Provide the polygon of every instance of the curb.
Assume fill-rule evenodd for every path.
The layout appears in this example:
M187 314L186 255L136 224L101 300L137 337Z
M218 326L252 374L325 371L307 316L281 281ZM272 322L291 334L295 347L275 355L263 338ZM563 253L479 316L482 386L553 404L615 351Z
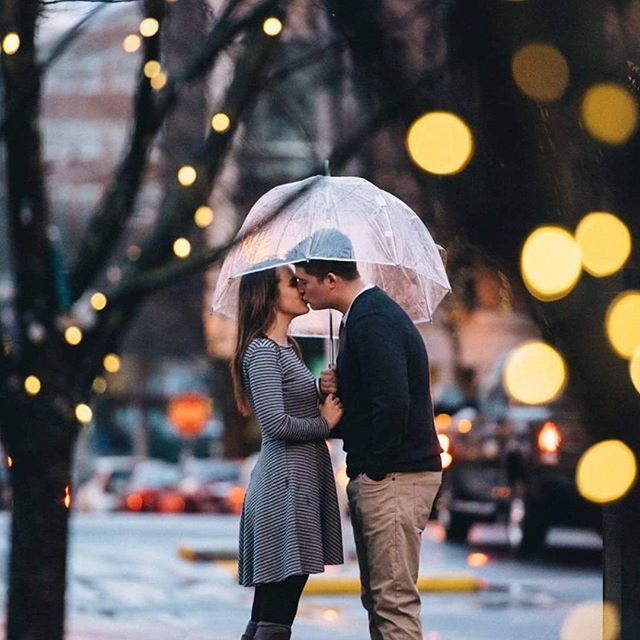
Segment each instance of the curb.
M473 593L486 589L488 585L486 580L481 579L471 574L457 574L459 575L419 576L417 583L418 591L422 593ZM315 595L359 595L361 591L361 584L358 576L348 575L342 576L336 575L316 574L310 576L303 593ZM186 545L178 546L178 555L185 560L193 562L212 562L217 564L234 578L237 578L237 549L217 550L198 550Z
M437 576L420 576L417 582L418 591L424 593L468 593L477 592L487 587L487 582L472 575L461 574L463 575ZM354 576L334 577L321 577L311 576L303 593L318 595L327 595L350 594L359 595L361 591L360 579Z

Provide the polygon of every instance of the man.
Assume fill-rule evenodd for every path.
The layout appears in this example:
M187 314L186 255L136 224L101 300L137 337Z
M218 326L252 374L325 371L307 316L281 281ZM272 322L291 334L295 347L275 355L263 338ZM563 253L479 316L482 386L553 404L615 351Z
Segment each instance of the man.
M440 449L434 425L427 353L421 336L404 310L380 289L362 281L355 262L312 260L295 263L300 293L313 309L335 308L343 314L336 371L326 370L321 375L321 389L325 394L337 392L344 406L344 415L331 437L343 438L347 454L348 496L362 583L362 602L369 615L370 637L374 640L421 640L420 597L417 587L421 534L425 527L441 481Z

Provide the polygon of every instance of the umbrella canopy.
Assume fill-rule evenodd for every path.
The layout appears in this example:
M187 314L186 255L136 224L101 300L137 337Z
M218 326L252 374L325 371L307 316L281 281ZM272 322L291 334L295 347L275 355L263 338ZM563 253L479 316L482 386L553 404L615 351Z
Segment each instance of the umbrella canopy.
M377 285L401 305L414 322L429 322L442 298L451 291L440 249L418 216L401 200L360 177L315 176L304 180L281 185L264 194L253 206L238 233L243 239L228 254L222 266L214 295L213 310L235 320L240 276L245 274L303 260L320 259L355 261L364 281ZM292 335L328 337L328 312L313 311L292 321L291 329Z

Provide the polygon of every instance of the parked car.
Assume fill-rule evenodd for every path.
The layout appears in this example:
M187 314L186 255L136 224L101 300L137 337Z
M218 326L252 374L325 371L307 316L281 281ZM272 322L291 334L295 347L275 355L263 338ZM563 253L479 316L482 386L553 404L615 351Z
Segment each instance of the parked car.
M442 416L437 418L441 440L445 445L448 464L438 502L438 513L449 540L464 541L473 523L503 521L507 527L509 543L513 550L523 554L539 553L544 549L547 531L552 526L574 526L591 528L601 532L602 516L600 508L580 497L575 484L575 470L580 456L591 443L575 411L566 398L546 406L529 406L519 405L510 400L501 387L501 361L479 394L478 408L467 407L460 410L448 420Z
M180 513L185 511L185 501L178 488L181 475L178 465L168 463L157 460L145 460L136 465L125 493L121 501L120 509L127 511L142 512Z
M180 495L184 498L186 512L203 513L240 513L245 490L241 483L241 465L238 461L190 458L185 463L183 469L183 476L179 483L178 488Z
M74 508L83 512L107 512L116 510L120 507L123 496L130 481L135 467L143 459L135 456L109 456L96 458L93 464L94 470L93 475L76 490L74 497Z

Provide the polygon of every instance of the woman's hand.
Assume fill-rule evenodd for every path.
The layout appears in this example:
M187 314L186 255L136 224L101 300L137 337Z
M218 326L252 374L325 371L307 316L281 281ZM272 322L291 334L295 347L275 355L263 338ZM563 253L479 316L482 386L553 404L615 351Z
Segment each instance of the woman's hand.
M332 430L339 422L343 414L343 409L342 404L339 399L335 394L331 393L326 398L323 404L319 408L320 414L327 422L330 430Z

